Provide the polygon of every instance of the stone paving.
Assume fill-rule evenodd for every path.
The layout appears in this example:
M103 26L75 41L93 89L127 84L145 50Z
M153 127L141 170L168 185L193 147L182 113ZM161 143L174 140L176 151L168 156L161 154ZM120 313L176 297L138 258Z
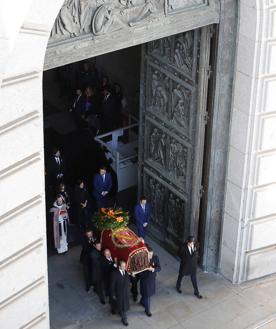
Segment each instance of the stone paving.
M249 329L276 329L276 276L274 276L240 285L233 285L219 275L199 272L198 277L199 289L204 298L200 301L194 297L191 283L188 277L183 279L182 294L178 294L175 289L175 283L179 264L177 260L152 241L150 243L158 254L161 262L162 270L158 275L157 284L157 294L151 299L153 317L148 318L139 304L131 301L131 308L128 314L129 328L134 329L148 328L155 329ZM82 268L79 262L80 247L73 247L64 255L56 255L49 257L49 284L51 329L83 329L96 328L101 329L108 328L115 329L123 327L118 316L110 314L109 306L100 304L96 295L92 292L85 293L82 275Z

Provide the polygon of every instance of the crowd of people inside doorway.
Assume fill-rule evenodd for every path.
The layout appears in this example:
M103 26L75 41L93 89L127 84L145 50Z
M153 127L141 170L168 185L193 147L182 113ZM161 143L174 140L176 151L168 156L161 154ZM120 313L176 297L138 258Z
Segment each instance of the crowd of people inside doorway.
M69 90L67 91L74 94L69 97L69 101L71 104L69 110L73 115L76 124L80 127L89 127L95 134L111 131L122 126L123 123L122 110L126 103L120 84L116 82L112 83L107 75L100 75L98 70L94 62L83 61L81 68L75 75L74 83L75 91ZM64 85L63 80L67 79L61 74L59 74L59 80L61 81L61 85Z

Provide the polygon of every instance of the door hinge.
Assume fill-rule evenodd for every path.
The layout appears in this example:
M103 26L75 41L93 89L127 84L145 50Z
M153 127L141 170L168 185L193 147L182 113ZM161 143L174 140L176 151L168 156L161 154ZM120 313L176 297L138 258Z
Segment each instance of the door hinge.
M199 197L202 198L205 192L204 188L205 187L201 186L199 192Z

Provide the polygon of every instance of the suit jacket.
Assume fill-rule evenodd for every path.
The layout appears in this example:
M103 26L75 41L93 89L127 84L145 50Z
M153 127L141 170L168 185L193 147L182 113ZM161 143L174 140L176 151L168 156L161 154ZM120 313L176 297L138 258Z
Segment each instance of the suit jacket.
M87 236L86 235L83 239L82 246L82 250L80 256L80 262L84 265L91 265L91 260L90 255L94 247L93 242L94 244L94 239L89 240Z
M60 161L60 164L58 164L54 155L52 155L48 160L47 168L47 172L52 183L54 184L59 180L56 175L63 174L64 176L65 172L65 166L64 161L62 157L59 157Z
M194 249L194 251L191 255L187 244L186 242L180 249L180 254L179 252L180 259L180 263L179 274L182 275L188 275L195 274L197 269L197 265L198 253L196 249Z
M102 274L102 256L101 252L94 248L90 254L92 266L92 277L93 283L99 282L99 281L103 279Z
M116 301L116 307L118 312L126 312L129 308L129 295L130 281L129 276L126 271L124 276L122 276L120 271L121 270L117 269L111 274L110 291L111 297L115 297Z
M148 204L146 204L145 208L145 212L143 209L140 203L135 206L135 212L134 210L135 215L136 225L138 229L143 229L143 224L149 222L150 214L150 205Z
M76 95L76 96L73 101L72 108L74 114L78 116L84 115L85 113L85 99L83 95Z
M161 268L158 256L154 254L150 262L150 266L154 267L155 271L153 272L152 272L148 270L144 271L139 274L140 280L140 289L141 295L145 297L149 297L155 294L156 278L157 272L161 271Z
M107 172L106 172L105 176L105 180L104 182L102 177L99 173L95 175L94 180L94 184L93 194L97 200L104 198L101 194L104 191L108 191L109 193L112 187L112 181L111 174Z
M103 255L101 262L102 268L102 272L103 278L106 288L108 288L109 290L111 277L112 272L116 269L114 266L114 260L110 261L105 257Z

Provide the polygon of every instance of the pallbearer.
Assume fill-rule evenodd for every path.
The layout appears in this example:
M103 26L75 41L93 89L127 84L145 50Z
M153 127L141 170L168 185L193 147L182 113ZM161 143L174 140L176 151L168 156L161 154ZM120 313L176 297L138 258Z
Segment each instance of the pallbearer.
M155 294L156 286L156 279L157 271L158 273L161 269L161 268L158 256L154 254L152 248L148 246L149 264L149 269L140 273L139 275L140 279L140 286L141 298L140 303L143 307L144 305L146 315L150 317L152 314L150 308L150 297L154 295Z
M123 325L128 326L127 315L126 313L129 309L129 295L130 281L128 273L126 271L126 262L120 259L118 269L113 272L111 276L110 292L112 297L112 313L116 312L115 311L115 307L121 318Z

